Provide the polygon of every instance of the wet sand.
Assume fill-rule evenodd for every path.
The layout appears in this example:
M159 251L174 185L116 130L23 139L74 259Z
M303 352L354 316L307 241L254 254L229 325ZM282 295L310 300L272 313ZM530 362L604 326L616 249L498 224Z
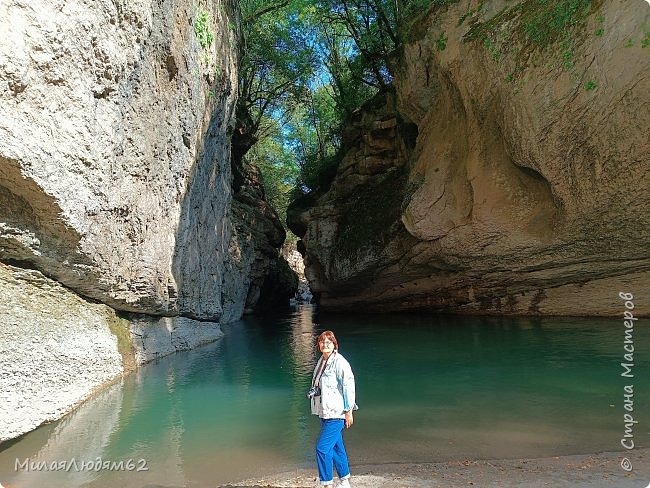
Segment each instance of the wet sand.
M646 488L650 486L650 449L635 449L630 452L618 452L531 459L493 460L473 461L469 460L440 463L362 465L352 466L351 485L355 488L425 488L434 487L457 488L463 487L496 488L516 487L521 488L563 487L580 488ZM313 488L319 486L316 469L280 473L260 479L249 479L233 485L223 485L222 488ZM620 465L625 456L632 464L632 471L626 472Z

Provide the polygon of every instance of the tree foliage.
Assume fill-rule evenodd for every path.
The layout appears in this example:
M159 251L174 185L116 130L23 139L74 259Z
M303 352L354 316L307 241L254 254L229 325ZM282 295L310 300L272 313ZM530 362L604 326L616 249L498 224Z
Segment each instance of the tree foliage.
M247 155L247 159L259 168L262 174L267 202L271 204L283 221L286 219L286 210L290 202L290 193L294 186L300 170L291 152L286 150L284 141L280 131L276 129L273 134L263 138L253 146ZM277 121L270 120L265 123L271 126L277 126Z
M244 44L239 73L239 112L250 114L252 125L247 128L257 139L271 134L272 126L263 124L272 117L281 118L303 95L314 72L316 59L309 41L308 33L302 25L300 3L287 1L270 4L263 0L244 0L241 4L243 18Z
M245 40L240 69L237 137L243 155L252 147L246 157L261 169L266 187L267 197L281 216L285 214L291 188L298 194L326 188L335 174L341 155L341 136L344 123L354 111L378 92L388 88L393 78L392 59L403 43L405 28L408 17L428 6L432 0L279 0L270 3L264 0L240 0ZM248 136L242 144L241 134Z

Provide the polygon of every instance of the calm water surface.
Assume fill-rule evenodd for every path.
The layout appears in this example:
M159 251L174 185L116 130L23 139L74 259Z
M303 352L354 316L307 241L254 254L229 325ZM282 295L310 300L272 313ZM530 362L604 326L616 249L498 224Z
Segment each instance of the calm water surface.
M623 433L623 385L634 384L635 441L638 447L650 447L650 327L635 326L635 379L621 378L624 334L623 320L566 318L560 319L483 318L402 314L370 316L319 315L308 305L277 316L251 318L224 327L225 337L217 343L162 359L106 389L59 422L47 425L0 449L0 481L7 487L211 486L280 471L315 466L312 453L319 426L316 418L310 416L305 395L317 356L314 340L323 329L334 329L339 339L341 353L350 361L356 376L358 410L353 428L345 436L352 465L397 462L431 462L458 459L534 457L621 450L619 441ZM147 472L39 472L15 471L16 460L50 461L95 460L112 461L145 460Z

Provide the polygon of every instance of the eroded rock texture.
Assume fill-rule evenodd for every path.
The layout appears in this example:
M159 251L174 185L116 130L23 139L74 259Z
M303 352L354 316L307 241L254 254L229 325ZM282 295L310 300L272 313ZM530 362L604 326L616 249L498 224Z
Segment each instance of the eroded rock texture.
M131 356L127 322L119 319L111 308L105 305L88 303L56 282L45 277L38 271L15 268L0 263L0 315L2 319L0 336L0 442L20 435L35 428L43 422L56 420L85 398L98 386L122 373Z
M259 253L278 256L282 238L276 216L269 211L257 216L248 235L239 230L239 215L248 210L245 202L232 208L231 140L237 89L238 35L239 15L235 4L228 1L113 1L15 0L0 2L0 263L10 264L8 274L30 268L81 297L80 306L96 301L109 306L130 320L137 363L222 337L219 324L241 318L252 283L265 281L273 260L259 261ZM17 376L24 374L22 359L6 344L0 348ZM71 404L66 398L54 395L47 400L54 412L64 412ZM16 382L1 397L28 402ZM47 321L47 308L34 303L32 322ZM53 309L63 309L67 299L50 293ZM51 354L48 341L39 342L35 351L46 356ZM10 307L3 320L20 327ZM120 371L107 362L105 370L109 378ZM97 376L91 383L97 387L107 378ZM251 200L253 212L265 203ZM24 333L28 336L33 332L27 322ZM48 417L35 415L36 424ZM65 328L65 334L74 334L74 328ZM20 425L10 432L22 433Z
M222 297L238 286L224 278L231 237L228 215L230 196L229 133L236 88L236 37L227 26L229 18L227 5L209 4L210 28L216 33L214 42L204 49L200 46L192 24L201 9L190 2L14 2L3 3L2 76L4 83L0 113L1 258L31 265L77 292L122 310L160 314L180 314L216 321L225 314Z
M529 40L537 9L544 3L527 0L512 6L505 2L461 2L431 11L411 28L420 39L407 43L396 68L395 92L370 103L351 121L346 135L345 156L329 191L309 195L291 208L290 225L302 237L310 283L324 308L367 310L425 309L472 313L552 314L622 314L619 290L636 294L639 313L649 313L650 277L650 111L641 109L650 103L650 59L643 26L650 22L650 9L645 2L594 1L590 11L565 33L549 33L544 50Z
M274 209L266 202L262 177L261 173L257 167L249 163L243 158L238 161L234 158L238 164L233 168L234 173L232 209L236 235L240 249L252 249L247 253L252 259L250 265L250 283L245 301L245 312L262 311L282 305L287 306L291 297L295 294L298 286L298 278L289 265L287 261L278 251L284 242L286 233Z

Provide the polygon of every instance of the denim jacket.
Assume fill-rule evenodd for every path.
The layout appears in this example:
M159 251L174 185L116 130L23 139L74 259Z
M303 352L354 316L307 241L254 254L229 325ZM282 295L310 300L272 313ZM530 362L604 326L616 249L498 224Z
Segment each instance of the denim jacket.
M321 377L320 381L321 395L311 399L311 413L324 419L345 418L345 412L349 410L357 410L358 407L355 402L355 385L354 376L349 363L342 355L335 351L330 358ZM321 356L314 370L312 378L315 379L315 376L323 360Z

